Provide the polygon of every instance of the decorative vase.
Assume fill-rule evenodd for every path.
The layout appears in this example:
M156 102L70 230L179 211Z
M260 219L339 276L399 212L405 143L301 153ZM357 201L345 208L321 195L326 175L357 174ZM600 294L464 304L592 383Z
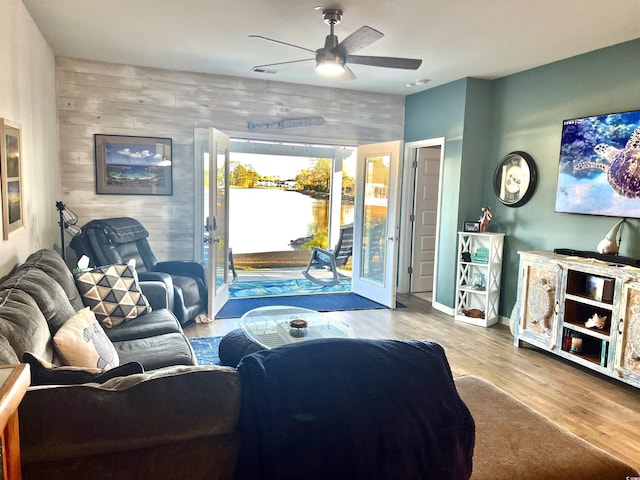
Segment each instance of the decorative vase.
M483 273L477 272L473 274L472 281L472 285L474 289L480 290L484 290L485 288L485 276Z

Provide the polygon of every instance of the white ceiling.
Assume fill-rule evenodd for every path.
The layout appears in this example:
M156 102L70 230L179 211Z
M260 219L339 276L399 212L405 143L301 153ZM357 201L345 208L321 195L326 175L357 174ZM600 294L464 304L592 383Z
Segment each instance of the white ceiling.
M338 3L327 0L262 0L22 0L56 55L161 68L405 95L467 77L493 79L640 37L640 0L343 0ZM314 50L322 47L330 28L323 21L321 12L313 8L320 5L326 8L341 8L345 13L335 32L340 41L364 24L384 32L384 38L355 53L361 55L410 57L424 60L419 70L411 71L356 65L349 66L358 78L351 81L322 77L315 73L313 61L281 67L275 74L261 74L250 71L256 65L308 58L304 51L247 36L255 33ZM428 85L407 87L408 83L429 78Z

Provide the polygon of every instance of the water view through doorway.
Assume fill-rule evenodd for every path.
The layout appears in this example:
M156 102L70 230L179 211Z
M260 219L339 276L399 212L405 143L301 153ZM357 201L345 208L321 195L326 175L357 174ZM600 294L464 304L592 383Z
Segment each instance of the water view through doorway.
M355 157L352 151L349 155L340 154L340 162L335 166L331 148L313 152L324 154L316 157L237 152L232 151L230 157L228 197L225 202L228 206L228 246L232 250L238 282L230 289L230 299L245 295L236 290L243 284L246 292L251 296L270 287L264 282L275 282L273 290L285 295L291 285L297 290L301 287L300 283L309 283L309 288L297 293L323 293L301 275L310 258L312 246L331 247L337 240L335 228L354 221L353 191L355 170ZM208 217L208 161L205 155L205 194L204 203L205 224ZM204 257L208 261L208 239L206 234ZM331 190L337 190L336 200L330 201ZM345 285L335 287L350 290L350 281ZM246 144L240 143L235 148L247 148ZM335 173L343 170L336 182ZM260 148L277 146L258 144ZM218 180L223 172L218 170ZM326 272L320 270L320 278ZM265 292L264 296L275 294Z
M329 223L329 203L327 199L317 198L300 192L266 188L231 188L229 196L229 244L235 254L241 254L263 252L283 252L296 250L300 247L292 245L292 241L315 235L319 232L327 232ZM342 203L340 225L353 222L354 205Z
M232 250L239 280L230 288L230 298L237 298L346 292L351 290L350 280L327 286L315 284L302 276L302 272L311 255L311 248L303 245L304 241L312 241L313 237L325 235L329 227L329 201L325 198L316 198L317 194L305 193L275 188L231 188L229 195L229 244ZM343 203L341 207L341 224L353 223L354 209L353 203ZM316 273L319 279L330 275L330 271Z

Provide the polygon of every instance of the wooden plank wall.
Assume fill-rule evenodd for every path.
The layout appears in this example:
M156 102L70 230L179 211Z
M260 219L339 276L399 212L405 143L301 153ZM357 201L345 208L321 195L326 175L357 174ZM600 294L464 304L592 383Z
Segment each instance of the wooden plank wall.
M404 138L404 97L400 96L197 73L159 69L58 57L56 64L60 164L62 201L80 216L79 226L92 219L125 216L137 218L150 232L149 242L159 260L195 258L194 231L194 197L194 166L194 128L215 127L234 137L306 142L319 144L356 145ZM173 196L124 195L95 195L94 134L170 137L173 142ZM248 122L263 123L307 117L324 117L324 125L283 130L264 130L248 133Z

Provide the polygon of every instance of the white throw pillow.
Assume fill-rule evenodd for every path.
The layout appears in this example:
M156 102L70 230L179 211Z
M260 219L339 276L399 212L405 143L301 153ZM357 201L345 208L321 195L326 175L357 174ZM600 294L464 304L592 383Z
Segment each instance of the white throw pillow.
M115 347L102 328L90 308L86 307L74 315L58 330L53 339L54 345L58 353L67 365L105 370L115 367L119 365L119 358Z

